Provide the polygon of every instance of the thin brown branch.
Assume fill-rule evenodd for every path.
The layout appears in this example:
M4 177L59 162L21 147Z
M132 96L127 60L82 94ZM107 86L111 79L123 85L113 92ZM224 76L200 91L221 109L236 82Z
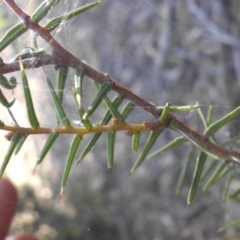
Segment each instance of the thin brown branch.
M22 60L23 67L26 69L32 69L42 67L48 65L59 65L52 56L53 55L47 54L41 55L43 56L29 58ZM20 67L19 60L14 60L8 63L4 63L0 65L0 74L4 74L9 73L20 70Z

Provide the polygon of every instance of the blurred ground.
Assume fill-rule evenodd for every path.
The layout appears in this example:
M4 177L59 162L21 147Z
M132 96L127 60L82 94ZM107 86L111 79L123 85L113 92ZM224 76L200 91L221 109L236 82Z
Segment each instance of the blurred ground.
M239 219L238 204L221 201L224 180L206 193L202 192L200 187L193 205L187 208L186 200L193 172L197 151L192 160L181 194L175 195L175 189L187 149L185 145L150 161L146 161L133 175L129 175L129 170L139 154L132 152L130 147L131 139L120 132L117 136L114 168L110 173L106 166L106 141L103 135L92 151L80 165L73 167L62 201L57 202L60 186L60 181L72 136L61 137L33 177L32 172L36 158L46 138L42 137L31 138L19 156L12 160L8 169L8 176L21 184L20 191L22 201L19 205L19 212L12 231L25 230L34 232L44 239L87 239L139 240L192 239L197 240L212 239L237 233L235 228L222 234L217 233L217 229L232 219ZM235 0L216 0L212 1L202 0L130 0L113 1L105 0L100 5L78 17L69 23L65 23L53 34L62 45L79 58L83 59L95 68L108 73L135 93L157 105L164 105L168 100L174 105L186 105L195 104L197 100L206 114L209 104L214 104L214 121L230 111L239 104L240 71L239 10L240 2ZM35 103L44 114L40 118L43 125L54 126L55 114L49 102L49 95L44 84L42 70L28 72L36 99ZM0 55L7 62L24 46L31 46L31 35L25 34ZM216 135L219 142L224 142L239 134L239 125L237 119L223 129ZM0 14L2 25L1 35L17 21L5 4L0 3ZM52 10L48 17L68 11L88 1L60 1L59 6ZM198 131L203 131L203 127L197 113L185 113L178 116ZM77 117L72 100L70 86L67 86L65 96L64 105L73 120ZM158 149L178 135L166 130L153 149ZM140 109L136 109L128 119L137 122L152 119ZM94 96L95 91L90 83L86 81L84 103L86 107ZM41 1L18 1L26 12L31 13ZM98 123L104 110L103 104L97 113L91 118ZM50 66L47 69L54 82L55 74ZM39 41L39 46L50 50L45 42ZM147 134L142 134L141 147L147 139ZM74 72L70 71L69 80L73 79ZM87 142L85 138L79 153ZM20 85L18 93L21 100L21 90ZM239 148L232 143L231 147Z

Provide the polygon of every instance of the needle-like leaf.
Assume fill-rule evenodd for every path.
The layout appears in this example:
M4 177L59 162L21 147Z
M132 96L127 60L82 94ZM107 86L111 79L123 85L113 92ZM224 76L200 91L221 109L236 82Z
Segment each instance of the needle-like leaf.
M223 163L221 164L216 168L214 172L205 185L204 184L203 191L204 191L208 190L211 186L215 184L223 170L225 169L228 164L227 163Z
M11 138L11 142L9 146L8 150L4 158L3 162L1 166L0 173L0 178L2 177L6 168L13 153L13 152L17 145L21 137L21 135L17 133L16 134L15 132Z
M238 189L228 196L227 195L227 200L232 199L236 197L240 194L240 188L238 188Z
M28 119L30 123L33 128L38 128L39 126L39 122L36 115L34 107L32 100L31 94L29 86L27 77L25 73L22 63L20 59L20 69L22 78L23 88L25 99L27 111Z
M35 165L33 173L34 171L35 173L36 168L43 160L50 149L58 137L59 136L59 132L53 131L48 137L48 138L38 158Z
M75 135L71 143L70 149L69 150L67 159L65 167L61 184L61 188L60 197L61 199L62 194L68 178L72 165L74 158L76 154L78 148L83 137Z
M8 101L3 94L0 88L0 102L4 107L9 108L14 104L15 100L14 98L10 103Z
M28 137L24 135L22 136L21 136L20 140L19 140L15 149L14 153L16 156L21 149L24 143L27 138Z
M129 114L133 111L135 105L131 102L127 102L123 108L121 112L121 114L124 120L126 119Z
M231 221L230 224L227 225L222 227L219 229L218 228L218 232L221 232L231 228L240 226L240 220L236 220L238 221Z
M200 106L196 105L189 105L187 106L170 106L169 111L172 112L184 112L194 110L198 108ZM162 112L166 106L158 106L157 109L158 110L160 111L158 112Z
M106 105L110 111L113 117L119 120L119 121L123 121L124 119L120 113L118 111L112 104L108 97L106 95L103 99ZM98 91L100 90L100 86L94 81L93 82L94 86L96 87Z
M21 60L34 57L38 57L44 54L45 52L45 50L43 49L37 49L29 48L30 47L23 49L21 52L16 55L14 59L16 60L21 59Z
M56 93L54 90L52 85L49 79L47 78L46 77L47 84L49 88L51 95L52 100L57 114L59 120L63 126L69 126L70 124L70 122L64 110Z
M201 176L200 181L201 182L209 175L212 170L213 172L213 169L217 166L218 162L219 161L212 160L212 161L209 165L204 171Z
M107 166L109 170L111 170L113 166L114 158L114 151L115 137L116 133L112 131L109 131L107 134L107 153L108 151L107 156Z
M133 133L132 140L132 147L133 151L137 151L139 147L140 137L141 134L139 133L135 133L134 135Z
M213 109L213 105L211 104L208 109L206 121L208 126L211 124L212 120Z
M226 115L222 118L215 122L209 125L209 127L204 131L204 135L207 137L209 137L211 136L218 130L223 126L225 125L233 119L240 115L240 107L238 107L231 112Z
M169 103L166 103L166 105L163 110L162 109L161 115L159 119L159 120L161 123L165 123L169 112L170 110L171 103L167 102Z
M64 90L67 77L68 73L68 67L64 66L63 66L58 69L57 84L57 95L59 99L60 103L62 103L63 99Z
M47 14L53 6L57 4L57 3L61 1L59 0L48 0L50 1L45 1L40 4L39 6L31 16L31 20L36 23L40 21L43 17L47 15Z
M113 85L113 83L111 82L107 82L103 84L102 84L97 94L97 95L90 106L88 108L83 116L83 121L87 120L94 112L100 104L101 103L103 99L111 89Z
M223 193L222 198L224 200L226 200L228 195L230 183L231 183L233 176L233 170L231 170L230 172L229 170L227 177L226 182L225 184Z
M187 139L185 137L181 136L179 137L178 137L174 139L170 142L158 150L152 153L147 156L147 159L150 159L162 154L168 151L181 145L186 142L187 142Z
M198 108L197 111L203 123L205 129L207 129L208 125L205 117L203 113L201 108Z
M181 190L183 182L185 178L189 164L192 159L194 151L194 147L192 145L188 150L184 159L185 159L183 165L178 181L175 192L177 193L175 194L179 194Z
M88 4L85 5L79 8L73 10L61 15L54 18L47 22L47 23L44 27L47 29L51 31L55 29L64 21L71 20L69 19L73 18L97 5L101 2L99 1L95 1L95 2Z
M196 194L198 186L202 172L207 155L205 153L201 152L198 156L197 159L194 172L193 177L190 188L188 195L187 202L188 206L189 205L191 204Z
M130 172L133 173L141 164L146 157L148 153L151 149L153 146L155 142L159 136L163 131L165 129L158 129L154 131L151 131L148 138L148 139L145 146L143 150L134 164Z
M180 124L179 124L175 121L170 121L169 126L173 129L177 131L187 138L189 140L203 152L210 157L214 159L218 159L218 157L212 150L208 148L200 141L191 134L192 133L187 131L183 128L182 128Z
M75 73L74 84L74 88L72 85L72 91L75 103L75 104L76 105L81 121L83 117L85 113L85 112L84 108L82 104L83 92L83 81L85 74L85 70L82 68L78 68L80 69L76 69ZM90 130L93 126L89 119L82 121L82 123L86 129Z

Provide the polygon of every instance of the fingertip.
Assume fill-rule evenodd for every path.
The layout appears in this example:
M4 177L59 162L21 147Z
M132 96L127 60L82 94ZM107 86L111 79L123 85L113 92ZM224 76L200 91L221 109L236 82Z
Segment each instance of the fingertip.
M3 240L6 235L7 235L11 221L16 209L18 200L17 193L16 189L10 181L9 179L4 178L0 180L0 236L3 236Z
M0 190L3 190L5 193L6 195L7 192L15 195L16 200L17 198L17 193L16 189L12 183L8 178L4 178L0 179Z

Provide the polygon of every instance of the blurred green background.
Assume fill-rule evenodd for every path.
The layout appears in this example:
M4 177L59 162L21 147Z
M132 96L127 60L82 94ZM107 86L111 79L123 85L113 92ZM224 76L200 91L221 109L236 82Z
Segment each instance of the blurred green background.
M200 187L195 200L191 206L187 207L186 200L193 172L197 151L191 162L182 191L178 196L174 193L187 148L187 144L150 161L146 160L133 175L128 174L138 154L131 151L131 138L123 133L118 133L116 140L114 170L107 170L106 161L106 135L104 134L82 163L73 167L62 199L59 204L58 198L62 173L72 136L63 136L59 139L33 177L32 170L47 136L35 136L28 139L19 156L11 160L6 175L18 185L20 201L16 218L13 224L12 232L27 231L34 233L42 239L87 239L139 240L192 239L197 240L218 238L237 233L236 228L223 233L217 233L217 229L232 219L240 219L239 205L232 202L221 202L224 180L206 192L202 192ZM54 31L53 35L66 49L98 70L106 72L135 93L156 105L164 105L168 101L175 105L186 105L195 104L197 100L205 114L210 104L214 106L213 121L223 116L239 105L240 71L239 0L216 0L212 1L202 0L126 0L116 1L104 0L101 4L67 23L63 23L60 28ZM43 126L56 126L55 115L41 69L27 70L35 98L36 109L42 113L38 115ZM25 46L32 46L32 32L27 32L0 54L6 63ZM2 1L0 7L0 37L10 27L19 21ZM52 17L88 3L88 1L63 0L55 7L41 24ZM223 142L239 134L239 120L235 120L215 134L219 142ZM203 126L196 112L178 114L178 117L195 129L202 132ZM71 94L70 84L67 83L63 105L72 120L76 120L77 116ZM16 113L24 126L27 122L24 109L21 83L15 92L18 98ZM97 93L91 83L85 80L84 105L87 107ZM137 107L127 120L134 122L142 122L153 119ZM153 148L158 149L179 134L166 130ZM42 1L16 1L27 13L31 14ZM90 119L95 123L100 122L105 109L102 104L99 109ZM51 65L45 69L54 83L56 75ZM39 39L38 45L47 51L51 50L47 43ZM147 133L141 135L141 146L144 146L147 137ZM86 137L81 144L80 153L90 137ZM73 81L74 71L70 70L68 79ZM232 148L238 149L238 144L231 144ZM1 146L6 145L6 140L1 140ZM234 180L235 186L239 186L239 181ZM1 153L1 159L4 155L5 147ZM13 73L20 80L19 73ZM114 93L108 95L113 98Z

